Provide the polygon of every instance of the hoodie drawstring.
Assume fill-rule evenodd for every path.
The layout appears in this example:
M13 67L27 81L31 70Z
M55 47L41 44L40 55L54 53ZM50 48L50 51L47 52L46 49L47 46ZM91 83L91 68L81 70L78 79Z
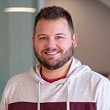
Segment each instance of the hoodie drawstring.
M38 87L38 99L37 106L37 110L40 110L40 85L41 85L39 80Z
M67 97L66 106L66 110L70 110L70 106L69 93L69 84L70 80L68 78L67 83Z
M70 82L68 78L67 83L67 97L66 106L66 110L70 110L70 106L69 93L69 82ZM41 82L39 80L38 85L38 99L37 106L37 110L40 110L40 94L41 86Z

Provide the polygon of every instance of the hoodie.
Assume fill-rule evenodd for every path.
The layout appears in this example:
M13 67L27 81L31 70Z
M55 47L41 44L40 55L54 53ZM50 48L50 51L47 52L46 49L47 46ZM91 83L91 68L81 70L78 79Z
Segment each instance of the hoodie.
M0 106L0 110L110 110L110 81L101 75L91 70L88 66L84 65L81 64L81 62L73 57L72 63L69 70L67 75L66 78L61 79L53 82L51 83L47 82L41 77L40 72L41 65L39 63L31 68L30 71L13 76L8 82L5 88L1 102Z

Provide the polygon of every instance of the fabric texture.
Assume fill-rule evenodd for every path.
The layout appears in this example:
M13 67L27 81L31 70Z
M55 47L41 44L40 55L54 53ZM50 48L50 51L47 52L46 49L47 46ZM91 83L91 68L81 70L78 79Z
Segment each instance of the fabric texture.
M39 63L31 68L31 70L24 73L19 74L11 78L8 82L4 91L0 106L0 110L110 110L110 83L108 79L97 73L91 70L88 66L84 65L81 64L81 62L73 57L72 63L69 71L66 77L62 79L55 81L51 83L48 82L43 79L42 78L40 74L40 69L41 67Z

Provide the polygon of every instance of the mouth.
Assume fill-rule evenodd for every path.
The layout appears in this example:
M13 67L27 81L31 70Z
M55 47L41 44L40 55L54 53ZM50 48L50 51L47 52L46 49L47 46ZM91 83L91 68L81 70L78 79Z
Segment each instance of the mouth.
M60 52L61 51L55 49L53 50L48 50L44 51L44 54L49 57L53 57L52 58L58 55Z
M59 53L60 52L56 51L54 52L45 52L45 54L50 55L55 55Z

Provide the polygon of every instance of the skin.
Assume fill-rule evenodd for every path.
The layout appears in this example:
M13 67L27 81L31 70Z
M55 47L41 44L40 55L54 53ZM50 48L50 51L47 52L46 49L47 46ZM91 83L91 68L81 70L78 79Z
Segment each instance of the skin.
M61 77L66 75L68 71L71 64L71 58L73 54L72 51L77 45L77 35L75 34L71 35L71 33L69 29L67 21L63 18L58 18L60 19L53 20L49 20L41 19L39 20L37 25L35 29L35 36L32 37L33 47L36 57L44 62L46 62L46 65L50 65L47 67L44 65L42 65L42 73L45 77L49 79L53 79ZM59 66L54 66L60 64L60 63L58 62L64 62Z

